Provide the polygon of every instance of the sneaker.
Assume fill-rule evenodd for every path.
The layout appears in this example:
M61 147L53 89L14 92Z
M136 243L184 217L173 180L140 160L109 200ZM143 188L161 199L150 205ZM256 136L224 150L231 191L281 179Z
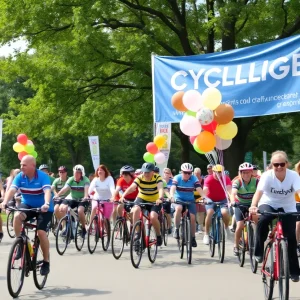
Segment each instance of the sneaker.
M134 242L135 252L137 252L137 254L140 250L140 243L139 238L140 240L140 234L138 233L136 233L134 237Z
M172 228L170 228L169 227L168 232L169 235L172 234Z
M234 257L235 256L239 256L239 248L238 247L234 247L233 250Z
M292 275L291 273L290 277L293 282L299 282L299 275Z
M176 228L173 233L173 237L178 240L179 238L179 229Z
M67 233L67 229L63 230L65 231L62 231L61 235L62 237L66 237Z
M205 234L203 238L203 242L205 245L209 245L209 235Z
M157 246L161 246L162 244L162 237L161 236L157 236Z
M19 260L22 256L22 251L20 247L18 247L17 250L15 258L15 260Z
M83 240L84 239L87 232L85 228L82 228L81 236Z
M49 274L50 270L50 266L49 262L43 261L43 263L40 270L40 274L43 276L45 276Z
M3 232L0 232L0 243L3 238Z
M255 261L256 259L257 263L262 263L263 259L263 257L261 256L255 256Z
M192 247L195 247L193 248L197 247L197 243L195 237L192 237Z

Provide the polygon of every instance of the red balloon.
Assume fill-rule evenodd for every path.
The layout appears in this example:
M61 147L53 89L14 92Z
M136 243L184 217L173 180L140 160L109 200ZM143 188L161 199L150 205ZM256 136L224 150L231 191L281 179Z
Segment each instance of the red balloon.
M156 144L152 142L150 142L146 145L146 149L149 153L154 154L156 154L158 152L158 148Z
M28 144L27 143L28 138L27 138L26 134L20 134L17 136L17 140L20 144L24 145Z
M24 156L27 155L28 155L28 153L24 151L19 153L18 152L18 157L20 161L21 161Z
M197 137L198 136L190 136L189 139L191 144L193 145L195 140ZM202 125L202 127L203 127L203 126Z
M212 133L214 133L214 131L215 131L218 124L217 123L214 119L210 124L206 125L202 125L202 129L206 131L208 131Z

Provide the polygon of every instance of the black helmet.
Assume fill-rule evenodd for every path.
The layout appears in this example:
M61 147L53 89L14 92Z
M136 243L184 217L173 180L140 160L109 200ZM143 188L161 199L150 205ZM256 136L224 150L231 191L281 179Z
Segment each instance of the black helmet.
M49 169L48 165L44 164L43 164L39 166L39 170L48 169L49 171Z
M134 172L134 168L133 167L129 165L127 165L123 166L120 170L120 174L122 174L124 172L130 172L128 173Z
M62 171L67 172L67 167L65 166L60 166L58 169L58 171Z
M160 170L156 165L154 168L154 172L157 173L161 172L160 171Z
M155 167L153 163L145 163L142 165L141 172L149 172L154 171L154 169Z

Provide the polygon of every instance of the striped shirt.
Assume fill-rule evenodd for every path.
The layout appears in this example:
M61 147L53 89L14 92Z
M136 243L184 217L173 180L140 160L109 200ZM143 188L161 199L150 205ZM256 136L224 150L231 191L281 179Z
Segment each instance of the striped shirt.
M72 199L76 199L80 200L80 199L84 198L84 191L85 187L90 185L90 181L89 180L86 176L82 177L80 181L79 182L75 181L74 175L67 180L66 185L67 186L71 189L71 195Z
M195 175L191 175L189 179L187 181L183 180L182 175L180 174L174 177L172 185L175 185L176 187L175 195L175 199L179 199L183 201L194 201L194 190L199 187L201 187L200 183L198 179Z
M237 199L241 204L250 205L252 201L253 196L256 191L259 180L258 178L252 177L249 183L247 184L245 184L245 182L238 178L233 181L232 188L237 190Z
M159 197L157 185L158 183L163 182L162 177L158 174L154 174L150 180L146 182L144 175L139 175L134 181L134 183L138 186L139 192L137 197L149 202L155 202Z

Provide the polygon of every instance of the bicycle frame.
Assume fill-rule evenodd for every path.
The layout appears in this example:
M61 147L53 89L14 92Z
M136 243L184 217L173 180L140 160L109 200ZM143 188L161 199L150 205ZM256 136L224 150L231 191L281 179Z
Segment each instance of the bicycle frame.
M99 236L101 238L103 238L103 230L102 230L104 226L104 218L103 203L101 201L97 201L96 215L98 219L97 222L98 220Z
M219 221L222 217L221 208L220 204L215 204L216 208L214 213L212 217L212 222L211 224L212 228L211 228L213 235L215 243L218 243L219 241L219 234L220 236L219 230L216 230L216 220Z

